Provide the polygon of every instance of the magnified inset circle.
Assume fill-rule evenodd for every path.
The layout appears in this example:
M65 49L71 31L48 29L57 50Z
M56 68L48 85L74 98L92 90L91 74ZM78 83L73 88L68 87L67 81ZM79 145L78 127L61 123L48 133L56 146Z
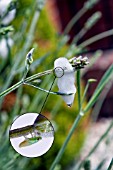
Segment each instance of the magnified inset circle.
M54 72L57 78L61 78L64 74L64 71L62 67L56 67L54 70Z
M26 113L17 118L12 124L10 128L9 135L11 144L16 151L23 156L30 157L38 157L44 154L49 150L52 145L54 138L54 130L52 125L50 121L44 116L40 114L34 113Z

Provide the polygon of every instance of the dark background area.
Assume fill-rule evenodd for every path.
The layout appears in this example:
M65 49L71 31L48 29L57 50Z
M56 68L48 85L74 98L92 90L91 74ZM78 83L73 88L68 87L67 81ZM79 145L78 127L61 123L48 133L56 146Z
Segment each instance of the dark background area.
M77 22L70 32L71 40L73 36L74 36L80 31L84 24L87 20L94 12L99 11L102 13L102 17L101 18L86 34L78 43L78 44L91 37L100 33L108 30L113 28L113 1L111 0L106 0L104 1L100 0L94 7L86 12ZM61 27L62 31L63 31L68 23L72 18L83 6L83 4L87 1L85 0L80 0L82 1L74 0L56 0L56 3L58 8L61 21L62 29ZM113 36L110 36L95 43L90 45L89 48L92 52L92 50L101 49L109 49L113 47Z

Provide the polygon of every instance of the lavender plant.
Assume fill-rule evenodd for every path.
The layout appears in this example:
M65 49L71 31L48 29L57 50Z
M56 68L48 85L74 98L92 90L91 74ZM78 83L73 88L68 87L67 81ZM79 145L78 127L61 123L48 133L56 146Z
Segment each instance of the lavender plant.
M76 74L77 95L76 99L78 103L78 113L75 117L72 125L67 136L51 166L47 169L53 170L59 163L63 155L70 140L82 118L92 107L97 101L100 95L104 89L108 82L112 80L113 72L113 65L110 66L103 76L98 85L92 96L84 107L85 98L88 89L91 83L95 81L91 77L88 81L83 94L82 95L81 88L81 70L85 69L91 61L87 57L83 57L79 54L84 50L86 46L103 38L108 36L113 35L113 29L92 37L79 45L80 46L76 46L77 41L84 36L86 32L90 30L90 29L98 20L101 16L100 12L98 12L91 17L84 25L84 28L79 32L77 36L74 37L72 44L67 46L66 45L69 39L68 32L79 18L89 9L93 7L97 1L92 1L90 0L85 3L83 8L79 12L72 20L66 28L63 35L57 40L58 44L56 45L54 50L49 52L38 59L33 61L33 55L34 47L29 51L32 45L34 38L35 31L40 14L41 11L44 5L45 1L41 0L32 3L33 7L33 10L28 11L27 15L29 16L33 15L29 30L28 27L29 24L25 21L21 24L21 29L24 28L22 32L21 32L19 36L15 35L15 40L18 40L23 36L28 28L28 30L25 36L25 40L22 45L21 49L16 55L14 59L11 58L11 65L10 74L8 74L0 93L0 105L2 106L3 101L3 97L17 89L17 98L14 109L12 113L12 118L18 114L20 109L19 102L22 96L23 91L23 87L28 86L30 89L37 88L43 92L39 93L42 95L36 95L33 100L29 108L27 103L27 107L22 109L25 110L29 109L31 112L36 106L38 101L43 100L44 95L43 91L47 93L54 94L54 98L58 95L59 100L61 95L66 95L66 93L59 92L61 93L45 90L45 86L48 84L48 87L51 82L48 83L48 78L47 75L51 76L50 80L53 80L52 74L54 77L54 71L53 64L54 60L58 58L59 54L63 47L66 46L65 49L63 53L63 57L68 58L68 61ZM19 155L13 156L9 154L9 158L13 160L7 164L3 166L2 170L6 169L16 168L11 165L16 161L20 160L19 165L22 161L23 167L19 168L24 170L28 163L27 158L19 159ZM29 71L34 70L44 62L46 64L45 60L49 58L47 57L55 55L50 61L52 66L49 70L47 65L46 70L29 76ZM7 46L8 50L8 54L10 54L10 48L8 45L7 37L9 32L13 31L12 26L8 27L4 26L5 27L0 27L0 35L5 35L6 37ZM112 127L113 122L97 143L86 158L90 158L90 156L95 150L98 145L108 133ZM0 69L1 73L6 69L9 70L9 66L3 63L2 69ZM17 83L12 85L12 82L14 82L14 78L19 74L20 79ZM3 129L7 129L7 124L11 123L11 119L9 122L6 117L6 123L4 120L4 125ZM84 169L88 168L91 169L89 162L84 165ZM43 79L42 88L39 87L41 77ZM56 106L56 113L59 106L59 102L57 102L55 106ZM23 66L23 58L26 54L25 64ZM112 165L112 160L108 169L110 169ZM6 148L8 141L6 143L6 146L4 142L4 148ZM79 168L83 166L83 161L79 167ZM20 42L18 42L18 46L21 46ZM2 116L1 119L5 119ZM39 101L40 107L41 105ZM2 125L3 127L3 122ZM17 165L18 167L18 162Z

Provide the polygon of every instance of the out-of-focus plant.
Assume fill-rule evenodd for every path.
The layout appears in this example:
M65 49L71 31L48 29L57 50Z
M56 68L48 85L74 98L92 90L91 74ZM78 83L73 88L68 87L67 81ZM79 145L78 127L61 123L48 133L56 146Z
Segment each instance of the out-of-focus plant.
M17 100L13 102L13 107L7 112L2 111L0 117L1 131L3 132L0 138L1 145L0 154L4 154L3 158L0 158L0 165L3 169L10 169L12 170L18 167L19 170L23 169L51 169L57 168L62 169L73 160L75 156L79 151L83 143L85 132L83 130L85 122L82 118L92 107L96 102L100 94L104 88L111 79L113 75L113 65L107 70L96 89L93 95L86 105L85 98L89 85L96 80L89 79L83 94L81 91L81 68L88 64L88 57L73 57L82 53L83 53L88 45L107 36L113 35L113 30L110 30L90 38L78 46L76 45L78 41L85 33L91 29L101 16L100 12L96 12L93 16L88 19L79 33L75 36L71 45L67 45L69 38L68 33L77 20L88 10L94 6L99 0L88 0L79 12L72 20L67 27L62 35L58 36L53 28L46 15L47 11L45 9L41 12L45 3L45 0L39 0L35 1L31 0L25 1L20 0L19 2L13 1L9 5L4 15L0 19L2 22L5 15L14 8L16 11L16 19L12 22L13 26L6 25L0 22L0 39L5 38L7 53L7 60L1 59L1 64L0 73L2 76L0 80L1 88L0 97L0 108L7 104L8 100L6 101L7 94L12 95L11 91ZM2 146L2 141L9 138L5 132L8 131L9 126L14 118L19 114L32 111L33 112L38 112L42 106L42 101L45 97L44 89L50 87L51 82L53 79L53 61L60 56L67 57L72 65L76 70L76 74L77 94L73 108L70 110L66 106L62 107L62 101L59 96L52 95L49 99L44 113L48 118L52 119L54 127L55 127L56 135L54 144L50 151L40 158L35 159L30 159L24 158L14 153L14 152L9 145L8 139ZM34 54L34 61L32 61L32 57L33 49L28 54L28 52L33 46L36 51ZM13 38L13 48L11 48L9 41L9 37ZM30 86L38 88L41 83L42 91L36 90ZM26 62L24 66L24 56L26 56ZM83 167L86 168L89 163L88 163ZM6 159L5 154L9 156ZM54 161L50 168L50 164ZM77 132L74 131L77 127ZM70 145L67 145L70 140ZM34 73L36 71L39 73Z

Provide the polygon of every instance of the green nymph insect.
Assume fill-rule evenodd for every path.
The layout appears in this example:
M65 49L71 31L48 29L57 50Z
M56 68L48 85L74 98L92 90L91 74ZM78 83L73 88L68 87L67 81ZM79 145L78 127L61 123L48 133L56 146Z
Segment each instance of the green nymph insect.
M23 137L26 139L20 143L19 146L21 148L27 146L29 146L38 142L41 140L42 140L43 137L52 137L54 133L54 132L53 128L51 124L48 120L44 120L39 117L41 116L39 116L35 119L34 124L26 126L23 127L10 130L9 133L10 139L16 138ZM38 119L38 124L37 122Z

